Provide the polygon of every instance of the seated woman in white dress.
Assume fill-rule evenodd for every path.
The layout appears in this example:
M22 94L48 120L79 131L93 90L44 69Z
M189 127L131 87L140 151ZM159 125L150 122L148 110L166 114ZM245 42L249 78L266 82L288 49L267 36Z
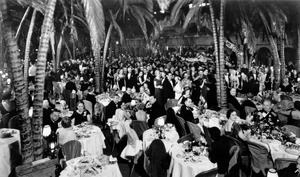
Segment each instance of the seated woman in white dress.
M137 133L130 127L130 123L132 123L128 121L124 123L125 131L128 139L127 140L127 145L123 150L120 156L122 158L130 161L134 159L136 164L136 162L137 158L134 157L136 157L142 153L142 142L143 141L139 140Z
M61 122L62 128L58 128L56 132L58 135L58 143L59 145L63 145L67 142L72 140L76 140L76 136L71 125L71 121L68 117L64 117Z
M136 119L140 121L145 121L146 123L147 119L147 114L144 110L145 104L141 103L139 103L136 105L137 111L138 112L135 112Z
M121 105L121 108L117 109L114 116L113 115L113 119L119 121L119 122L124 121L125 121L125 120L130 118L130 113L127 111L129 107L129 105L124 103Z

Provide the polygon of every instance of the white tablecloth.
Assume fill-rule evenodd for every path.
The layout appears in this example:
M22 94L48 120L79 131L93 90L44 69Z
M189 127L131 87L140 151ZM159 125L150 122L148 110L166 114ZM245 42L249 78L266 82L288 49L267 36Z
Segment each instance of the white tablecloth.
M74 126L74 131L82 145L82 148L83 154L92 155L99 155L103 154L103 148L106 148L105 141L104 143L105 138L100 128L96 126L92 125L84 125L82 128L81 125L76 125L78 126ZM80 136L82 137L78 137L78 135Z
M61 172L60 177L122 177L118 164L116 163L113 164L100 162L97 157L98 156L87 156L85 157L80 157L67 161L67 167ZM87 174L85 173L87 169L91 170L94 174ZM79 161L84 159L89 159L87 163L82 163ZM81 169L77 167L82 166L84 167Z
M210 170L217 167L217 164L211 163L207 156L202 155L198 156L193 156L194 158L198 160L199 158L199 161L193 162L188 159L184 158L183 153L184 155L184 149L181 144L178 144L173 146L170 152L172 157L168 175L169 174L172 174L172 177L194 177L201 172ZM192 157L192 152L188 154Z
M19 151L20 149L20 134L19 130L13 129L9 129L3 128L5 129L0 129L0 134L2 134L2 132L9 133L13 134L12 135L12 137L8 138L0 138L0 177L7 177L11 172L10 155L11 157L9 145L17 141L19 142Z
M250 141L254 142L263 146L267 148L269 151L271 155L273 161L275 162L276 159L281 158L297 159L298 157L297 155L293 155L286 152L285 149L286 149L284 145L283 146L279 140L272 140L266 139L268 140L263 139L259 140L255 138L250 138ZM298 138L296 142L298 144L300 144L300 139ZM285 164L287 165L286 167L290 164Z
M144 161L144 168L146 171L146 172L150 171L148 169L150 163L149 159L146 155L145 152L155 138L157 138L156 131L157 130L151 129L147 129L143 134L143 143ZM165 146L167 152L169 152L174 144L177 144L177 140L179 139L179 136L175 128L172 128L171 130L165 133L166 138L162 140Z

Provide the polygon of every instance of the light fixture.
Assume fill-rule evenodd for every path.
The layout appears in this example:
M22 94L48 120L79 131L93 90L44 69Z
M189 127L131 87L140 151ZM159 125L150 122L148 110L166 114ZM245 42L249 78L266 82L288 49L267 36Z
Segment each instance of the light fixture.
M278 174L276 170L274 169L269 169L268 172L267 177L278 177Z
M45 125L43 129L43 135L44 137L48 137L51 133L51 129L50 125Z

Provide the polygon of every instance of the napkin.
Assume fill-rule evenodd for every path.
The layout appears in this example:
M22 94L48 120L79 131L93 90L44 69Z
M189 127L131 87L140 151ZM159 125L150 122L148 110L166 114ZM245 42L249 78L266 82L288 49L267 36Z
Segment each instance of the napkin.
M109 160L111 162L116 162L117 160L117 158L116 157L112 157L112 155L110 155Z

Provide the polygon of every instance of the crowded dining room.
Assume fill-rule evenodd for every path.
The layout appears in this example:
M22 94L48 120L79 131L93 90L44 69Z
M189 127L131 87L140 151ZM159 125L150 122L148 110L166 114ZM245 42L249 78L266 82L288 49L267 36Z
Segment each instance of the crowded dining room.
M300 0L31 0L0 0L0 177L269 177L300 177Z

